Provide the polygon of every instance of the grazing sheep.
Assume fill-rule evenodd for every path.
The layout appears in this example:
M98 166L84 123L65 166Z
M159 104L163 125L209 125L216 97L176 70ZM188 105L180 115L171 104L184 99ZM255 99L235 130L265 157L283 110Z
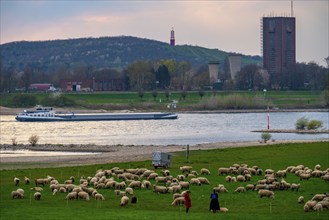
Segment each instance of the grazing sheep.
M163 176L170 176L170 171L168 170L163 170L162 172Z
M56 195L58 191L59 190L55 189L53 191L53 195Z
M193 174L189 173L190 174L185 174L186 178L195 178L197 177Z
M251 184L247 184L246 187L247 192L249 190L254 190L255 189L255 185Z
M133 188L129 187L128 186L125 190L126 193L130 195L133 195L134 193L134 192Z
M89 194L86 192L82 191L78 193L78 199L87 200L89 200Z
M299 175L301 181L304 180L309 180L309 179L311 176L311 174L307 173L303 173Z
M221 207L219 211L222 212L226 213L226 212L230 211L226 208L224 207Z
M303 208L305 212L308 212L310 209L308 205L306 203Z
M225 193L230 192L223 186L221 187L215 187L212 189L216 191L214 192L221 193Z
M300 184L298 184L292 183L290 187L292 191L293 190L294 190L298 191L300 187Z
M23 189L20 188L16 190L18 192L22 194L23 196L24 194L25 193Z
M117 195L118 195L122 197L122 196L126 196L126 192L125 191L115 190L114 189L114 193Z
M143 180L142 184L142 188L144 188L149 189L152 185L149 181L145 180Z
M131 203L136 204L137 202L137 197L136 196L132 196L131 201Z
M329 174L326 174L322 176L321 179L322 179L326 182L329 181Z
M244 176L240 175L237 176L237 181L242 182L246 182L246 178Z
M225 181L227 182L231 182L231 179L232 177L228 175L228 176L225 177Z
M245 174L244 176L246 181L251 181L251 174Z
M209 180L207 178L203 177L198 177L197 179L199 180L201 184L210 184Z
M160 193L164 194L168 192L168 188L164 186L158 186L154 185L153 188L153 192Z
M318 203L313 207L313 210L318 211L323 211L323 209L322 204Z
M193 178L190 180L190 184L193 185L197 185L201 186L201 183L199 179L197 178Z
M179 184L180 185L182 189L189 189L189 187L190 183L186 181L180 181Z
M322 205L323 208L329 209L329 201L324 200L319 202L318 203Z
M16 191L12 191L11 194L12 199L23 199L24 198L24 194L21 193Z
M43 188L39 187L33 187L29 189L33 191L39 191L37 192L43 191Z
M104 202L105 199L103 195L99 193L96 193L94 197L95 197L95 200L103 200Z
M25 176L24 179L24 181L26 185L30 184L30 179L29 178Z
M140 181L132 181L128 186L132 188L141 188L142 184Z
M240 187L236 188L237 189L233 192L239 192L237 193L245 192L246 192L246 191L245 187Z
M232 177L231 180L232 183L237 182L237 178L236 177Z
M62 187L60 187L58 191L60 193L66 193L66 188Z
M36 200L40 200L41 198L41 193L40 192L36 192L35 194L34 192L34 199Z
M317 194L313 196L312 201L319 201L323 200L326 196L326 194Z
M196 176L198 176L199 175L197 171L193 170L192 169L191 174L192 174Z
M219 168L218 171L218 175L227 174L229 174L231 170L230 168Z
M177 175L177 180L180 181L184 181L185 180L185 176L183 175Z
M183 188L179 185L175 185L173 186L172 187L172 192L174 193L178 192Z
M210 175L210 171L207 169L206 168L202 168L201 171L201 175L204 175L202 174L206 175Z
M123 206L127 205L129 201L129 197L125 196L124 195L121 199L121 201L120 205Z
M314 170L321 170L321 165L317 164L316 166L315 164Z
M35 186L41 185L44 186L46 181L44 180L46 179L35 179Z
M16 187L17 186L19 185L20 179L16 177L14 177L14 181Z
M259 193L260 198L265 197L263 196L268 197L274 199L274 192L267 190L259 190L258 195Z
M310 208L308 209L312 209L317 203L317 201L312 201L310 200L306 202L305 205L306 205Z
M304 197L302 196L301 195L298 199L298 203L300 204L301 203L306 203L304 201Z
M185 204L185 198L183 197L179 197L175 198L173 202L172 201L171 205L174 206L182 204Z
M186 172L191 173L189 172L193 169L192 168L191 166L184 166L180 167L180 171L183 173Z
M156 178L155 176L155 181L156 183L163 182L163 183L167 182L168 178L166 177L164 177L160 176L162 177L157 176Z

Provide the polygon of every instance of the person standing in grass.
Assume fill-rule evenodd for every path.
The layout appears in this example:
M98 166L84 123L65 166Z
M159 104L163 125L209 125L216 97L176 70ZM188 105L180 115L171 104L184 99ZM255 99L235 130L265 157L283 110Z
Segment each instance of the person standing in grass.
M210 205L210 211L213 211L211 212L216 213L217 210L221 210L220 209L218 198L218 194L217 194L214 189L213 192L210 196L211 200Z
M190 192L191 191L187 190L184 196L186 209L186 213L188 213L189 209L192 205L191 204Z

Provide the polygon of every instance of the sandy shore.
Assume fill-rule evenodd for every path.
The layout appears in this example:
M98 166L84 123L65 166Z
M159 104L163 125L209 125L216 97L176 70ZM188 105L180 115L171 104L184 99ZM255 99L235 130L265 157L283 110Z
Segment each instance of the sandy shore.
M9 157L0 156L1 161L0 166L0 170L9 169L19 169L47 167L55 167L70 166L94 164L137 161L151 160L153 152L158 151L173 153L186 150L186 146L179 145L159 146L124 146L118 145L114 146L82 145L38 145L34 147L25 145L16 146L6 145L1 145L2 149L6 148L7 149L20 150L22 149L38 151L58 151L81 152L93 152L98 154L80 155L50 156L35 156L17 157L13 156ZM216 149L237 147L260 146L282 143L302 143L320 141L329 141L329 139L323 140L310 140L278 141L265 143L253 142L225 142L206 144L202 144L190 146L190 150L195 150Z

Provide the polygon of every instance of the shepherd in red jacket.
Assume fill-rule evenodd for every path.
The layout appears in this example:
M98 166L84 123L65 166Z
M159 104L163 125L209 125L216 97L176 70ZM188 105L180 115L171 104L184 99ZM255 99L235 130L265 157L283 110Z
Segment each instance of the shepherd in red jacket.
M188 213L189 209L192 205L191 204L190 191L189 190L187 191L186 192L184 196L185 199L186 213Z

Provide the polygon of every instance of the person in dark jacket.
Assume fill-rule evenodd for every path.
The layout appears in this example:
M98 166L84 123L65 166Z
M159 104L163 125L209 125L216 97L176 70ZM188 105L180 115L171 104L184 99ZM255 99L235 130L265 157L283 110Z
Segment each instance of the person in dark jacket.
M213 211L211 212L216 213L217 210L220 210L219 200L218 199L218 195L215 191L214 189L213 192L210 196L211 200L210 205L210 211Z
M191 204L190 191L189 190L187 191L186 192L184 196L186 209L186 213L188 213L189 209L192 205Z

